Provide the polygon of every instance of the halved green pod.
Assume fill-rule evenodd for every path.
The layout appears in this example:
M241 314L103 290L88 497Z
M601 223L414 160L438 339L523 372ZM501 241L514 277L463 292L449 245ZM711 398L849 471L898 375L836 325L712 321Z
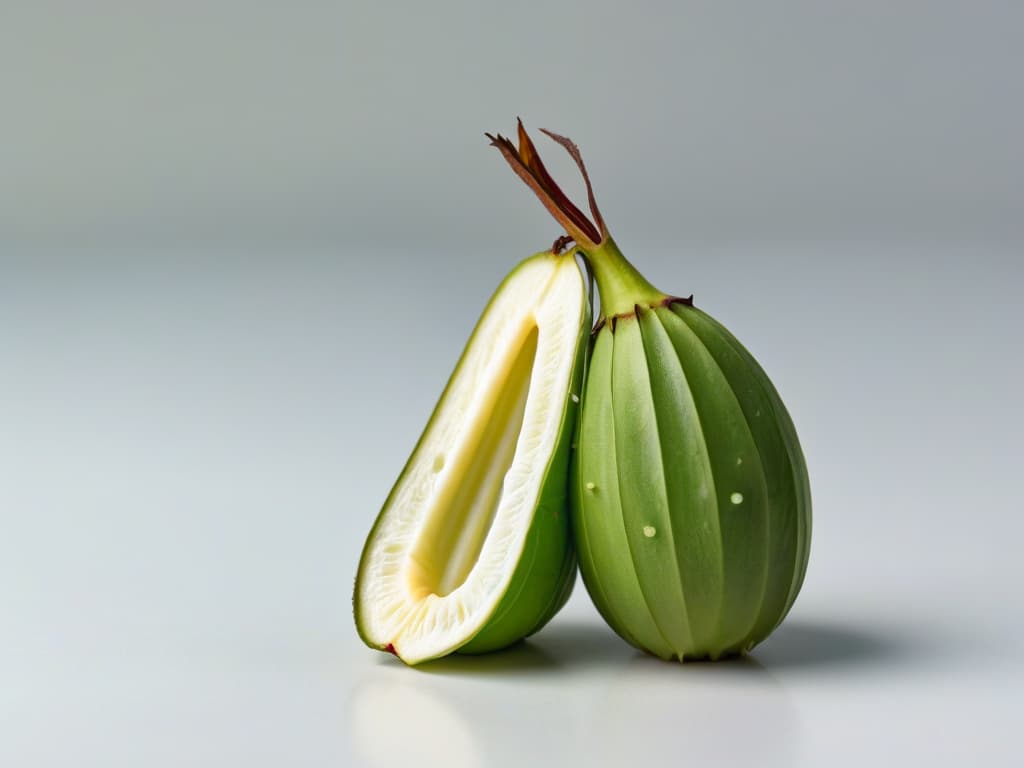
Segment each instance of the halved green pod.
M606 621L628 642L664 658L716 658L746 651L762 640L783 620L801 587L808 559L811 524L810 494L806 468L794 426L773 385L752 356L722 325L692 305L692 300L673 297L655 289L621 254L600 217L578 149L566 138L549 134L573 155L586 181L593 223L569 201L547 173L520 122L518 148L502 137L491 137L513 167L572 236L594 272L601 300L601 314L593 338L572 471L573 524L581 571L589 593Z
M570 446L577 414L587 338L591 320L589 300L581 271L572 254L542 253L525 260L503 281L483 313L426 428L370 532L361 559L354 592L355 619L359 635L370 647L394 653L411 665L456 651L476 653L500 649L540 629L566 603L575 579L576 562L570 534L567 484Z

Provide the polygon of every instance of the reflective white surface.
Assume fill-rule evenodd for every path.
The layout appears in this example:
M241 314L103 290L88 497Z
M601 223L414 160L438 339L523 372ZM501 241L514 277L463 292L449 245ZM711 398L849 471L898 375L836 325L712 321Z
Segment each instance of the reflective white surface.
M685 250L678 264L668 250L636 249L653 271L687 286L760 357L793 413L808 458L816 512L807 582L789 618L747 661L675 665L638 654L603 626L580 584L566 609L534 639L502 654L445 660L413 670L360 644L351 623L351 588L362 540L415 439L489 290L504 270L474 254L382 254L380 261L345 259L331 253L118 252L8 260L0 287L0 424L0 766L337 766L708 765L1019 765L1019 714L1024 708L1020 468L1022 365L1019 354L1021 253L1015 249L832 246ZM388 298L344 287L388 283ZM425 307L423 291L462 298Z
M6 765L147 766L204 765L430 766L625 765L641 759L652 764L743 765L973 764L1011 765L1021 701L1021 664L1000 657L999 645L985 650L967 636L919 629L862 612L799 611L751 659L715 664L672 665L634 652L598 623L580 600L534 640L504 653L480 658L453 658L414 670L356 645L346 625L334 636L323 625L255 626L244 636L212 635L190 647L153 639L145 649L112 634L97 648L73 647L68 639L28 650L5 647L2 756Z

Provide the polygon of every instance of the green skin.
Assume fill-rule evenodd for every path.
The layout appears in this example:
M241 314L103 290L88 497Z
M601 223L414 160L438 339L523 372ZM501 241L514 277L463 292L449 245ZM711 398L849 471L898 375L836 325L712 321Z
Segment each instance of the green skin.
M571 393L579 393L583 379L589 327L592 321L589 302L586 302L576 348L570 388L566 395L556 445L545 471L533 517L517 567L505 592L488 621L456 648L449 650L470 654L491 652L511 645L538 631L564 606L570 595L575 581L576 557L570 533L568 487L570 452L579 406L570 397ZM370 639L364 632L359 595L369 546L394 495L393 489L367 538L356 577L353 601L356 627L360 637L370 648L388 650ZM572 259L573 255L544 252L531 256L510 273L495 292L496 297L516 271L535 259ZM424 432L426 434L447 394L451 382L459 373L465 357L461 357ZM411 466L418 460L422 436L395 485L399 486ZM494 297L482 313L487 314Z
M727 330L687 300L671 297L652 286L624 257L604 225L579 148L567 137L543 131L571 155L585 181L591 219L572 203L548 172L522 123L518 121L518 144L499 134L487 136L515 172L568 233L555 244L575 243L596 280L603 310L592 343L572 468L572 519L580 568L588 591L605 619L626 641L666 659L717 658L749 650L783 620L799 591L807 565L811 525L810 496L806 468L793 424L771 382L753 358Z
M588 592L608 624L632 645L666 659L714 659L745 652L765 638L785 617L801 587L808 559L811 524L810 494L806 468L793 424L770 380L747 350L719 323L686 301L669 297L646 282L608 237L600 244L580 244L598 282L603 315L594 339L584 390L577 449L572 462L572 517L580 567Z

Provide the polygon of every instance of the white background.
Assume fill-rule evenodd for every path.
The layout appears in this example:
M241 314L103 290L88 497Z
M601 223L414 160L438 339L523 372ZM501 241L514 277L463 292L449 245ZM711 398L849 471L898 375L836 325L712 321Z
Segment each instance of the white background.
M0 20L0 765L17 766L709 765L1018 765L1024 631L1021 484L1024 183L1021 12L1017 3L712 3L384 4L298 2L269 9L241 3L43 3L4 3ZM535 638L508 653L411 668L360 645L351 620L351 591L360 547L490 292L519 259L550 244L559 231L480 134L514 129L514 117L572 135L587 156L603 211L622 249L662 289L694 298L746 343L776 383L796 422L810 468L815 524L806 585L786 623L745 662L675 665L642 656L605 629L579 584L570 604ZM573 179L572 166L541 142L555 175Z

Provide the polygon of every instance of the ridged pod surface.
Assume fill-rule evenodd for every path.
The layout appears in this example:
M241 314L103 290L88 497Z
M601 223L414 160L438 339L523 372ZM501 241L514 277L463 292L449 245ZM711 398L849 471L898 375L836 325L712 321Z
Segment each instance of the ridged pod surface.
M807 564L811 523L809 487L803 456L790 417L769 379L744 347L714 319L683 301L646 308L604 324L594 337L573 468L573 522L582 576L594 603L609 625L629 643L666 659L716 658L746 651L766 637L783 619L799 591Z
M811 502L806 467L794 426L775 388L753 357L723 326L686 300L659 291L625 258L610 235L598 208L578 147L568 138L544 131L571 154L585 181L592 221L570 201L552 179L520 121L518 147L502 135L489 137L516 172L569 234L558 243L573 242L591 270L600 294L601 313L592 341L572 466L572 521L580 568L588 591L605 620L629 643L666 659L716 659L750 650L779 624L795 601L806 571L811 533Z

